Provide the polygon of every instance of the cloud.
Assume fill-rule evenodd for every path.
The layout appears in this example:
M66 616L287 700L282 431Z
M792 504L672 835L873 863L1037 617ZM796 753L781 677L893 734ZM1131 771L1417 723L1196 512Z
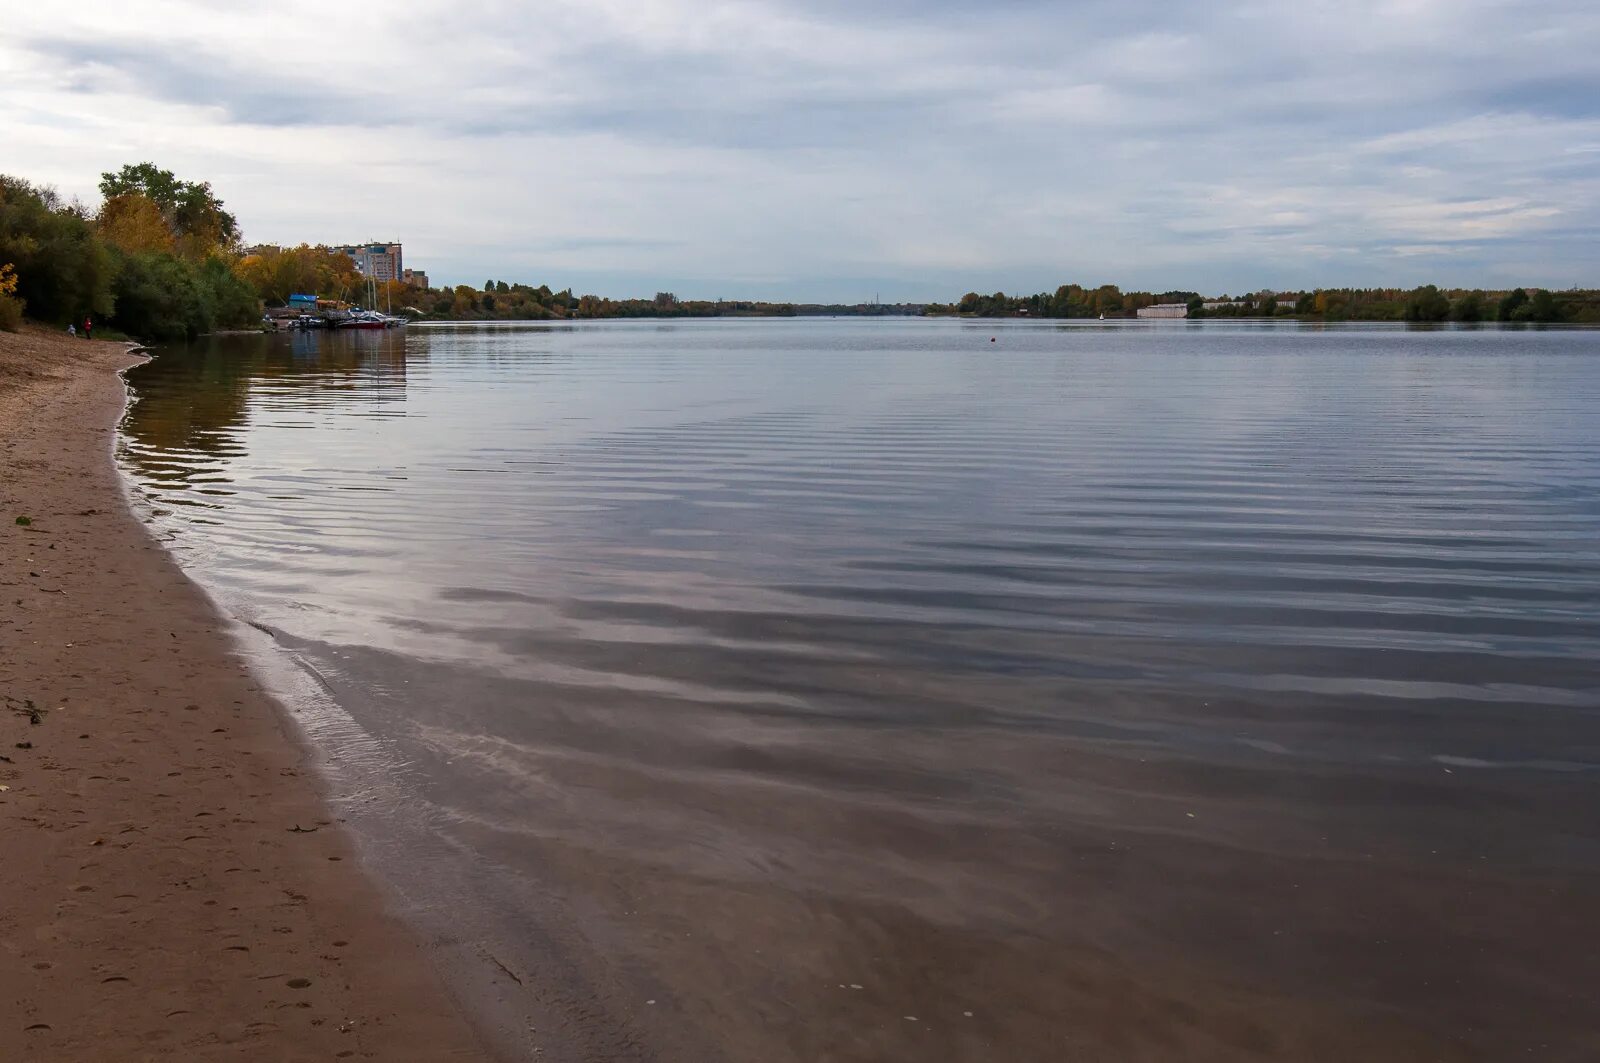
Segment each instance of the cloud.
M1310 0L1230 0L1178 7L1153 0L1001 3L622 0L334 5L288 0L264 9L167 0L83 3L10 11L0 45L1 166L91 199L98 172L144 157L214 183L254 240L403 238L409 259L440 279L479 283L487 274L628 295L669 288L683 295L953 298L968 289L1041 290L1069 280L1220 290L1350 283L1592 283L1600 258L1600 85L1591 58L1600 42L1600 7L1568 0Z

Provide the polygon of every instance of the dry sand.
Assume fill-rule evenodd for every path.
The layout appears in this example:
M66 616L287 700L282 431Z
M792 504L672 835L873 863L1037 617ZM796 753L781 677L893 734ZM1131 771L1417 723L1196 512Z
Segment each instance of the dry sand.
M318 780L279 708L260 691L236 654L225 622L126 506L111 458L114 427L125 402L119 371L139 362L124 345L35 330L0 336L0 789L0 1060L466 1060L487 1058L409 931L390 916L322 799Z

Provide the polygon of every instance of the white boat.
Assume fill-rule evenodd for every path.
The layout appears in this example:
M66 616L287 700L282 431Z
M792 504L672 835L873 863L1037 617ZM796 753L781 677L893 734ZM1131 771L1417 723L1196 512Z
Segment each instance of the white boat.
M382 329L388 327L388 318L384 315L375 311L367 311L357 308L353 308L347 317L335 323L335 329Z
M349 315L335 324L334 328L345 329L377 329L402 327L408 323L408 318L383 313L376 310L366 310L356 307L351 309ZM367 277L367 293L369 302L375 304L377 300L377 290L375 281Z

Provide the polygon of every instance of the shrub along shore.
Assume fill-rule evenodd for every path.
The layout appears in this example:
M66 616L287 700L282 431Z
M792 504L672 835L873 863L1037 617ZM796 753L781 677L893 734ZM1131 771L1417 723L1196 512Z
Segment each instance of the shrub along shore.
M55 191L14 177L0 176L0 266L11 267L9 290L0 294L0 326L14 330L23 314L41 322L63 326L86 320L148 341L190 338L216 329L248 326L260 319L258 295L234 272L233 261L239 235L236 221L205 183L185 182L145 162L104 175L99 187L105 201L97 212L64 200Z

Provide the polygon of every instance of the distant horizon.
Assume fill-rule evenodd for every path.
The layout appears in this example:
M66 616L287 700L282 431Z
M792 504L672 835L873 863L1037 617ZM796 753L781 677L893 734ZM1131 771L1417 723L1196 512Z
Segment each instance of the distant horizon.
M570 290L576 295L589 294L612 299L649 299L657 292L669 291L684 301L792 303L815 305L871 305L875 299L885 305L953 304L970 291L987 296L999 291L1011 296L1051 293L1064 284L1077 283L1089 288L1111 283L1124 293L1147 292L1154 294L1176 291L1195 291L1205 298L1237 297L1266 291L1292 293L1325 290L1385 290L1408 291L1431 284L1443 291L1509 291L1520 288L1530 291L1540 287L1554 292L1600 290L1600 277L1593 284L1559 285L1507 282L1490 285L1442 283L1431 278L1409 283L1316 284L1296 287L1262 284L1248 288L1208 290L1189 287L1137 287L1092 277L1082 280L1053 281L1035 286L1022 285L996 288L968 285L944 290L932 297L921 298L908 295L891 298L889 291L837 298L799 298L782 294L785 289L776 284L761 286L769 295L707 294L662 282L643 282L634 290L608 291L562 280L560 284L548 279L529 280L497 275L491 279L536 287L547 284L553 291ZM431 288L467 286L479 291L487 276L473 280L469 276L446 283L425 267L420 267L429 277ZM921 286L907 285L905 291L921 290Z
M569 290L575 295L591 294L601 298L617 300L651 299L656 293L669 292L684 302L756 303L806 305L867 306L877 303L886 306L954 304L969 292L987 296L1002 293L1010 297L1023 297L1054 292L1065 285L1078 284L1090 291L1107 283L1125 294L1148 294L1191 293L1205 299L1241 299L1266 293L1299 295L1307 292L1356 290L1409 292L1430 285L1444 292L1509 292L1520 288L1529 292L1542 288L1554 292L1597 291L1600 286L1573 285L1561 288L1525 283L1493 286L1440 284L1434 281L1405 285L1378 284L1324 285L1297 288L1262 286L1256 288L1213 292L1180 287L1154 288L1130 288L1112 281L1085 283L1078 281L1057 282L1037 287L986 290L967 286L960 292L930 299L873 297L849 299L810 299L691 295L662 285L646 286L647 290L622 293L584 289L580 285L558 284L543 280L537 282L497 276L483 279L536 288L547 286L553 291ZM483 292L483 281L437 282L425 268L431 290L452 289L462 285Z
M1365 283L1275 287L1267 283L1246 288L1213 290L1178 286L1156 287L1131 287L1113 280L1096 279L1089 270L1089 279L1059 280L1033 287L1000 288L964 287L960 292L925 298L909 297L889 298L878 290L864 297L826 298L796 298L779 295L701 294L680 290L669 284L642 282L637 291L623 293L602 291L579 284L503 276L468 272L459 279L440 278L426 265L414 265L414 252L404 251L406 268L427 274L432 289L467 286L480 291L485 280L570 291L613 299L647 299L659 292L669 292L686 301L792 303L814 305L869 305L876 301L886 305L953 303L969 292L989 295L999 291L1012 296L1052 292L1065 284L1079 284L1090 289L1109 283L1124 292L1145 292L1156 294L1171 292L1194 292L1206 298L1236 297L1264 292L1299 293L1322 290L1411 290L1431 284L1445 291L1510 291L1517 288L1568 291L1600 289L1600 282L1590 285L1576 283L1559 287L1543 284L1509 282L1494 285L1442 283L1433 278L1406 284ZM279 243L246 238L245 246L295 247L304 244L334 248L372 244L398 244L408 248L404 240L384 239L349 241L323 241L300 239Z
M618 293L585 288L581 285L503 276L485 276L479 280L463 279L446 281L437 279L430 268L411 265L411 252L406 251L406 267L427 274L431 290L466 286L480 292L486 280L536 288L547 285L553 291L571 290L575 295L590 294L615 300L648 299L661 292L670 292L683 301L785 303L812 305L867 306L875 302L887 305L951 304L960 300L967 293L990 295L1001 292L1009 296L1025 296L1051 292L1074 283L1091 290L1108 284L1125 293L1161 294L1187 292L1209 299L1246 297L1264 293L1283 294L1341 290L1381 290L1410 291L1430 284L1444 291L1508 292L1520 288L1530 291L1540 287L1553 291L1600 291L1600 285L1571 284L1560 288L1530 283L1509 283L1490 286L1471 284L1449 284L1427 279L1413 284L1369 283L1274 287L1270 285L1212 291L1189 287L1134 287L1103 279L1057 281L1033 287L989 289L967 286L958 293L932 298L887 298L877 291L864 298L797 298L778 296L720 295L687 294L666 284L646 284L635 292ZM303 243L333 248L371 244L405 244L395 240L350 241L339 243L301 240L278 245L263 241L247 241L247 246L294 247Z
M1409 291L1429 284L1446 291L1509 291L1518 288L1546 288L1551 291L1587 291L1600 289L1600 266L1587 283L1580 279L1569 283L1538 283L1505 276L1493 283L1455 283L1420 274L1401 281L1314 283L1273 285L1270 281L1235 287L1204 288L1119 282L1103 272L1074 268L1075 277L993 287L966 282L935 290L932 280L906 280L870 289L861 297L858 285L873 283L871 279L813 280L795 283L795 288L833 292L839 297L816 296L796 297L774 279L750 289L753 282L733 280L701 282L636 275L634 287L609 290L590 286L589 280L568 280L568 277L588 277L596 282L619 280L618 274L577 271L563 276L559 284L548 277L529 279L467 267L457 275L443 275L433 269L403 240L379 240L379 243L403 243L406 266L426 273L431 287L478 287L490 279L539 287L546 284L556 292L568 288L576 295L595 295L615 299L650 298L658 291L671 291L680 298L743 303L810 303L858 306L877 300L887 304L922 303L953 303L971 290L986 296L1001 290L1008 295L1033 295L1074 283L1090 289L1112 284L1124 291L1196 291L1207 298L1224 295L1252 295L1261 291L1310 291L1350 288ZM298 239L276 245L283 248L317 241ZM251 243L273 243L268 240L251 240ZM935 295L917 295L933 289Z

